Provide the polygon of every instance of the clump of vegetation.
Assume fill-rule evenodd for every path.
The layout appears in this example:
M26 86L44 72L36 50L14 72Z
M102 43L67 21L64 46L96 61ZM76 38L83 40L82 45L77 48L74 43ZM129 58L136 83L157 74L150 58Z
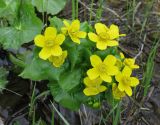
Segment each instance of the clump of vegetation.
M144 73L142 83L140 82L138 74L134 71L143 68L143 64L139 66L136 62L136 60L142 53L146 38L146 32L142 41L142 39L149 16L149 10L145 15L145 19L141 26L139 36L136 32L135 25L136 25L135 21L139 19L135 18L137 10L141 3L136 3L136 0L130 2L127 0L127 12L125 15L129 21L131 16L131 26L126 23L120 26L126 27L130 30L129 32L135 33L137 39L142 42L141 49L138 54L131 57L129 52L120 47L121 43L124 39L127 43L127 37L131 37L128 32L123 32L119 26L112 22L112 18L108 18L110 25L103 24L103 9L105 9L105 1L100 0L95 13L94 6L94 0L90 1L90 7L86 6L81 0L39 0L1 0L0 5L0 46L7 54L6 58L11 65L11 68L5 68L4 64L0 68L0 91L3 95L3 91L8 91L19 96L21 95L9 89L5 88L7 83L10 84L7 79L9 72L14 74L24 80L29 80L31 86L29 110L27 114L33 125L47 124L47 122L36 115L36 107L38 100L42 98L45 100L46 97L51 96L49 99L49 103L52 107L52 116L50 124L54 124L55 112L65 124L69 125L69 123L60 112L55 105L56 104L73 111L80 111L81 108L89 107L97 110L102 109L104 103L109 105L109 110L107 115L103 115L107 118L101 117L99 124L107 122L111 116L113 125L119 124L122 108L122 102L123 98L127 97L133 100L137 103L136 98L137 88L138 84L142 85L145 89L138 88L143 91L143 96L146 97L148 92L153 74L154 64L154 60L159 43L159 42L155 37L155 45L151 50ZM68 2L71 2L72 7L71 14L71 19L68 17L63 17L59 14L64 8ZM81 17L79 17L79 4L81 4L88 10L89 18L82 21ZM43 81L47 87L42 91L37 91L36 87ZM123 21L119 15L114 11L108 8L106 9L109 11L121 21ZM108 2L120 5L120 1L114 1L111 0ZM152 9L153 2L149 3L148 10ZM15 120L14 125L19 124L19 122ZM144 100L143 101L137 106L141 107Z

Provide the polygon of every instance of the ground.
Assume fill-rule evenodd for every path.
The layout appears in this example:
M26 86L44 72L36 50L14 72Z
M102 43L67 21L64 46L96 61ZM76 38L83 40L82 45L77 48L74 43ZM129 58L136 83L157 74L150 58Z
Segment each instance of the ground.
M120 32L128 35L120 40L120 48L127 57L136 57L136 62L142 67L134 73L139 77L142 83L146 71L148 57L151 52L152 48L160 39L160 0L108 0L104 2L103 7L101 21L102 22L108 25L114 23L120 27ZM122 107L125 109L121 111L121 116L120 123L124 125L160 125L160 83L159 85L160 77L160 47L158 47L156 55L154 58L154 71L152 79L150 83L149 90L146 96L143 96L143 90L144 86L141 84L137 87L135 95L131 98L125 97L122 102ZM9 60L9 53L1 48L0 49L0 66L6 67L10 72L8 77L9 83L7 86L7 89L13 91L4 91L0 96L0 118L5 121L5 125L10 125L17 120L24 125L28 125L30 121L28 119L28 112L30 100L32 93L33 83L29 80L25 80L19 77L16 73L11 71L13 64ZM56 104L57 109L61 112L64 117L68 120L71 125L80 125L81 123L84 125L92 125L102 123L100 124L111 125L112 123L112 119L104 114L108 114L110 110L110 106L104 103L101 109L91 109L82 105L80 110L77 112L70 111ZM94 0L93 11L91 12L90 0L79 0L79 19L82 21L90 20L91 23L94 23L96 18L96 9L98 8L99 4L98 0ZM36 106L36 113L49 125L51 121L51 105L49 105L49 101L52 97L49 96L38 99ZM68 3L64 9L61 13L56 16L60 17L70 19L71 19L71 3ZM36 94L37 94L45 90L47 90L46 81L42 81L37 84L36 89ZM55 114L55 125L63 124L57 114ZM21 48L24 49L32 44L26 44ZM91 21L89 17L90 12L93 15ZM101 117L107 117L107 122ZM15 94L19 92L19 95Z

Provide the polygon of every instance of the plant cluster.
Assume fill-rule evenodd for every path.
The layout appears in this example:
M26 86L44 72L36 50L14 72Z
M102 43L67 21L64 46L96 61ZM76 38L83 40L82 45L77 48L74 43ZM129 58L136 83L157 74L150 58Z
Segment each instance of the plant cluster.
M65 68L63 72L56 81L56 83L50 83L50 87L53 84L59 84L60 87L62 83L66 85L62 87L64 87L65 91L68 87L67 93L68 95L73 94L81 93L82 89L86 97L85 101L83 103L89 102L96 102L100 103L103 100L108 100L104 95L108 94L114 98L114 99L119 100L126 95L131 96L132 94L132 87L136 87L139 83L139 81L136 77L132 77L132 70L140 67L135 64L135 59L129 58L124 57L123 53L119 52L117 46L119 45L118 40L120 36L125 36L125 34L119 34L119 27L113 24L109 27L101 23L97 23L94 25L94 29L86 23L86 25L82 24L84 28L88 28L88 33L81 28L80 20L73 20L72 22L67 20L63 20L63 25L57 29L54 27L47 27L42 35L40 34L35 37L34 41L36 46L43 49L39 50L38 54L41 59L52 63L54 68L61 71L61 68ZM66 103L67 99L64 103L64 107ZM80 98L72 96L74 98ZM73 83L74 79L76 81ZM55 94L53 92L53 97ZM71 92L74 91L74 93Z
M78 19L74 20L61 19L54 16L47 18L46 22L43 20L48 16L47 14L55 15L62 10L65 5L67 0L40 0L40 2L37 0L1 0L0 7L0 17L1 21L0 34L0 43L3 48L11 52L9 57L12 63L19 67L16 73L19 73L19 76L25 79L29 79L35 81L48 80L48 87L56 102L60 103L63 106L74 110L79 108L82 103L94 107L98 107L102 101L111 102L112 99L119 100L126 95L131 96L132 94L132 87L136 87L140 82L137 78L132 76L132 71L140 67L135 64L135 59L124 57L123 53L119 51L118 47L120 38L121 36L125 36L125 34L120 34L118 26L113 24L108 27L106 25L99 22L92 26L87 22L80 22ZM21 53L13 54L12 50L19 50L24 43L34 42L35 45ZM42 14L43 19L40 19L35 12L35 7L37 12ZM47 12L46 17L43 16L44 12ZM4 79L1 83L7 83ZM46 23L50 25L42 26Z

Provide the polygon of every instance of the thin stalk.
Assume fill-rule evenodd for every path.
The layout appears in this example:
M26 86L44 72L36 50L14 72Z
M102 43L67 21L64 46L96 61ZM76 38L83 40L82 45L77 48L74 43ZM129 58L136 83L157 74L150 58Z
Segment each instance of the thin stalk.
M72 0L72 20L74 20L76 15L75 12L76 12L75 7L75 0Z
M75 0L76 4L75 9L75 18L78 19L78 0Z
M33 107L33 112L32 121L32 125L33 125L37 124L34 122L36 122L35 117L35 107Z
M110 111L106 117L105 121L107 121L109 117L115 110L117 108L118 104L116 104Z
M32 93L30 105L29 113L29 117L31 117L33 113L34 105L35 93L36 84L35 82L34 87Z
M63 121L65 124L66 125L70 125L68 122L63 116L57 109L52 102L53 101L50 101L52 106L57 113Z
M91 2L90 13L89 22L91 22L92 18L93 14L92 16L93 12L93 6L94 0L91 0Z
M96 22L99 22L102 16L102 12L103 8L102 9L103 1L105 0L99 0L99 4L100 2L99 7L96 13Z
M51 121L51 125L54 125L54 111L52 111L52 116Z
M148 18L151 13L151 11L153 7L154 1L156 0L153 0L151 4L149 6L147 11L146 12L144 22L143 22L140 34L140 38L141 37L146 25L147 25Z
M120 117L121 107L121 103L119 103L117 109L116 110L116 114L115 118L113 122L113 125L118 125Z
M113 110L112 116L113 122L115 118L115 110ZM114 101L114 97L112 100L112 106L116 105L115 104ZM117 104L117 106L118 106L118 105Z
M135 0L133 0L132 5L133 9L132 20L132 28L134 27L135 21L134 23L135 18L135 14L136 4Z
M148 91L148 89L149 89L153 74L154 66L154 60L156 55L157 49L159 45L160 41L160 38L157 43L156 41L156 43L152 48L149 54L149 56L147 60L146 69L144 75L143 81L142 82L144 86L144 91L143 95L146 96Z

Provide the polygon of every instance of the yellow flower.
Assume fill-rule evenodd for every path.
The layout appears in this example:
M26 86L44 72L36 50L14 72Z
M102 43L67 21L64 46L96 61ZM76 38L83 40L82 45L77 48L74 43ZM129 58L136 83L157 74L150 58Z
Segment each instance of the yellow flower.
M117 59L115 66L117 66L120 71L123 66L123 64L121 60L119 59Z
M118 88L115 82L114 84L113 82L112 87L112 94L114 98L118 100L125 96L125 92L121 92Z
M130 58L126 58L124 61L124 65L127 66L132 69L136 69L140 67L137 65L135 65L135 59Z
M63 42L65 40L65 36L62 34L57 34L57 32L56 28L52 27L47 27L44 33L44 35L40 35L40 34L35 37L34 39L35 45L42 48L42 49L39 54L39 57L44 60L48 59L51 56L58 56L62 55L62 48L60 46Z
M86 96L89 96L96 95L106 90L107 90L106 86L101 85L102 83L102 81L100 77L97 78L93 80L89 79L89 77L85 77L87 78L84 78L84 83L86 86L86 87L83 91Z
M49 57L49 61L53 63L53 66L58 67L60 67L64 62L67 56L67 51L63 51L62 54L63 55L57 56L53 56Z
M107 47L108 46L116 46L118 45L118 41L114 39L120 38L118 37L121 36L125 36L125 34L119 34L119 30L118 26L117 26L113 24L109 27L111 28L109 28L105 25L101 23L96 23L95 25L96 33L98 34L92 33L93 32L88 33L88 36L91 41L96 42L96 44L97 48L101 50L105 50Z
M122 60L125 58L123 53L121 51L120 54L120 59L117 59L116 64L115 64L119 69L120 71L123 66L123 64Z
M121 51L120 53L120 58L123 59L126 57L124 55Z
M95 79L100 76L100 78L106 82L110 82L112 81L112 77L110 76L113 76L117 74L118 72L118 67L115 66L116 60L116 59L113 55L109 55L105 58L103 62L102 61L100 57L96 55L92 55L90 58L91 64L93 67L93 68L88 70L87 73L87 74L91 80Z
M79 32L80 28L80 21L78 20L74 20L70 25L65 19L63 22L65 26L66 27L61 28L62 33L66 34L64 35L69 35L73 42L80 44L80 38L85 38L86 36L86 32L80 31Z
M117 82L119 82L118 85L118 89L123 92L124 91L125 91L127 95L131 96L132 95L132 91L131 87L135 87L136 86L139 84L139 80L135 77L130 77L131 73L132 75L132 70L127 66L125 66L122 72L121 72L115 76Z

